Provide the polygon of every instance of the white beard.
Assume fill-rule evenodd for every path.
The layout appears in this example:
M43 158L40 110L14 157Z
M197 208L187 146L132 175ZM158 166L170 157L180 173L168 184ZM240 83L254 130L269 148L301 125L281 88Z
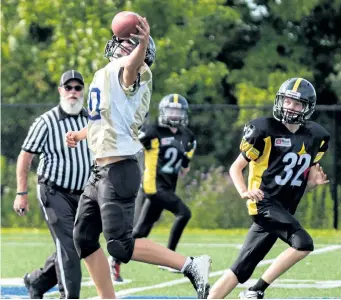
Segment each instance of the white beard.
M80 96L76 101L72 103L64 97L62 96L60 96L60 104L62 108L67 114L72 115L78 115L82 109L83 108L84 96Z

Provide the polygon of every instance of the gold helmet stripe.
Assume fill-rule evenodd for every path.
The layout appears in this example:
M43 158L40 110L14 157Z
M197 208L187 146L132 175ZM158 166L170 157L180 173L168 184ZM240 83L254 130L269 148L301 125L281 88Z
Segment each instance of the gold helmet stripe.
M292 91L297 91L298 88L303 78L298 78L295 83L293 87Z
M173 94L173 99L174 103L178 103L179 97L178 96L180 95L176 94Z

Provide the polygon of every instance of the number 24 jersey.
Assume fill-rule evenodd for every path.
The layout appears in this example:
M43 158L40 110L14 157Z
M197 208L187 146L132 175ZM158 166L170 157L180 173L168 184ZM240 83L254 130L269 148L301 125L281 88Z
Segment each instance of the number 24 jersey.
M179 127L175 134L167 127L160 126L155 124L151 124L143 127L142 131L139 138L145 149L145 168L143 180L143 189L146 194L154 194L161 189L170 189L175 191L179 172L181 167L186 168L188 167L196 148L196 141L191 131L184 127Z
M249 214L253 215L257 214L257 206L260 206L269 201L279 201L284 207L292 213L296 210L298 204L304 193L307 183L310 167L319 161L327 150L330 137L329 133L320 125L314 122L309 121L304 124L294 133L288 130L284 124L271 117L263 117L251 121L244 127L244 135L240 145L240 149L245 159L250 161L249 168L248 188L253 189L260 188L264 193L264 203L261 200L258 204L248 201L248 206Z

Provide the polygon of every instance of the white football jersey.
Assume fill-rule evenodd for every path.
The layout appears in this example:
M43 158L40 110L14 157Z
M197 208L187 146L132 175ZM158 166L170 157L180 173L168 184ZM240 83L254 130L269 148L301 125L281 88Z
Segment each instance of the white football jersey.
M103 68L97 71L89 88L88 107L89 114L88 131L88 145L95 158L101 158L113 156L120 156L133 155L143 148L138 138L138 128L143 124L146 115L149 109L152 86L152 74L148 66L145 63L140 70L140 78L138 83L135 87L123 88L118 77L123 70L120 58L109 63Z

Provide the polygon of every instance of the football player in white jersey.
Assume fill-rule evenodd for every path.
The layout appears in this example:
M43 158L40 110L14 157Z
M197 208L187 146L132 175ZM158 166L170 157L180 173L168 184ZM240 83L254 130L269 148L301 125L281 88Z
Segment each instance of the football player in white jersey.
M132 235L135 199L141 182L141 172L135 154L141 150L142 146L138 139L138 129L144 121L145 116L149 109L151 94L152 73L149 68L155 58L155 45L149 34L150 28L145 18L139 17L138 34L131 34L131 39L121 40L115 36L108 42L104 52L110 61L105 67L97 71L90 86L88 99L89 119L88 127L79 132L67 132L66 141L70 147L76 147L78 141L87 138L89 147L95 159L95 165L88 183L80 199L74 229L74 240L79 256L84 259L88 270L95 284L98 294L102 298L115 298L115 294L106 257L99 243L99 235L103 232L107 245L107 249L110 255L125 263L133 260L170 267L179 270L188 277L196 290L198 298L206 298L209 291L208 277L210 268L211 260L209 256L205 255L197 257L186 257L146 239L133 239Z

